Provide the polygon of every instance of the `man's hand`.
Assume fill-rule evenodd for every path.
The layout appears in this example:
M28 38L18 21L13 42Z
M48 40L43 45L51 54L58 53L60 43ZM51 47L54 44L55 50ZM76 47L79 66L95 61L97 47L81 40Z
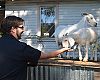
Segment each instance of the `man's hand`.
M70 48L62 48L66 50L63 52L70 52L74 50Z

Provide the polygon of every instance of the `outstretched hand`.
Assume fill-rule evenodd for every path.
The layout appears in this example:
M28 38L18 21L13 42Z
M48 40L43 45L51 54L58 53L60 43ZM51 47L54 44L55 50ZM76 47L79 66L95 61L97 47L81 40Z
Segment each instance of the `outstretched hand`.
M62 48L66 50L63 52L70 52L74 50L70 48Z

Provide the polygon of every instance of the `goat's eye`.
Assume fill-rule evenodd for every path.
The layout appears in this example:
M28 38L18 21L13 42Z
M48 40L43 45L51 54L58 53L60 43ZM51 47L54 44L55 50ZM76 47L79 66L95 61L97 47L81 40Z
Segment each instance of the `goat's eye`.
M64 40L67 41L69 40Z
M92 16L91 19L93 19Z

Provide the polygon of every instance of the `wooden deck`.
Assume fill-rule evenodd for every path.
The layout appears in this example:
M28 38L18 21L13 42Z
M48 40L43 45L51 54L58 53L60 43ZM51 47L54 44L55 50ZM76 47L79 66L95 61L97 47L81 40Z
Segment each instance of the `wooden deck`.
M86 67L93 68L100 69L100 62L90 61L86 62L74 60L69 60L59 59L51 58L53 59L41 60L39 61L38 65L51 66L77 66Z
M100 80L100 62L89 61L87 62L80 61L74 60L66 60L60 59L56 59L52 58L54 59L40 60L38 65L41 66L77 66L75 67L79 66L87 68L93 68L94 70L94 80Z
M51 59L47 59L47 60L40 60L37 67L34 68L35 71L34 72L37 76L34 76L35 78L38 78L38 76L40 77L41 76L42 79L41 80L43 80L43 78L46 78L47 80L49 80L47 79L48 77L52 78L52 77L57 77L57 76L59 77L58 74L57 74L58 72L61 73L60 76L62 75L65 74L65 73L67 74L67 76L68 76L68 74L71 74L72 75L72 73L71 73L72 71L76 71L75 73L77 73L77 77L79 77L80 75L83 75L83 76L81 76L82 78L81 80L83 80L83 77L84 77L85 80L87 80L87 79L85 79L85 77L84 77L85 74L84 74L84 70L86 72L86 74L89 74L87 75L88 76L88 78L91 78L91 80L100 80L100 61L95 62L95 61L88 61L88 62L78 61L78 60L64 60L64 59L59 58L57 59L57 58L51 58ZM31 75L31 72L33 76L33 73L32 72L34 71L31 71L31 70L33 70L33 69L31 69L31 68L33 68L33 67L30 67L30 71L29 71L30 72L30 75L29 76ZM49 75L47 77L44 76L44 77L42 77L43 75ZM69 69L74 69L69 71ZM65 72L68 71L68 74ZM76 76L76 75L73 74L73 76ZM52 70L54 70L53 73ZM64 71L62 74L62 71ZM66 71L64 71L65 69ZM91 70L93 70L93 72ZM52 77L49 76L52 76ZM69 77L66 77L69 78ZM52 79L49 79L52 80ZM49 71L51 71L49 72ZM52 74L54 74L52 75ZM54 76L54 75L56 75ZM92 75L90 76L90 75ZM76 80L76 78L75 79ZM31 65L32 66L32 65ZM66 68L65 68L66 67ZM55 72L56 72L56 73ZM78 73L79 72L79 73ZM81 73L80 72L81 72ZM80 73L80 74L79 74ZM93 74L92 74L93 73ZM43 75L42 75L43 74ZM37 79L38 80L38 79ZM90 80L90 79L89 80Z

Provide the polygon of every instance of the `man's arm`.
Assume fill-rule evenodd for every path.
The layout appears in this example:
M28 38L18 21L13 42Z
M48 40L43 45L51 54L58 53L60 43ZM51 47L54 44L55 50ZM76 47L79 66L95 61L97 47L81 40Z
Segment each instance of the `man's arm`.
M59 54L62 54L64 52L68 52L73 50L69 48L64 48L51 52L47 53L41 52L40 60L41 59L46 59L55 57Z

